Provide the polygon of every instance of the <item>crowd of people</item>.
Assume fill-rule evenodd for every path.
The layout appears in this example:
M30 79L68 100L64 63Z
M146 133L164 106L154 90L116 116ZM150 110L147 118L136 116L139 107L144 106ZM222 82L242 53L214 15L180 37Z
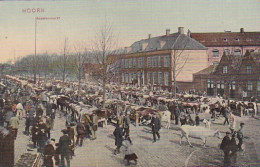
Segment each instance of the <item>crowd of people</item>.
M44 156L44 165L47 167L55 165L65 166L65 159L67 166L70 166L70 160L74 154L75 146L83 147L85 139L95 140L97 137L96 132L98 129L100 121L100 116L96 113L89 114L87 113L80 115L74 111L58 105L57 99L48 97L48 91L38 91L13 81L9 80L4 80L5 87L1 87L0 112L0 125L13 132L15 140L16 139L19 125L22 119L25 119L25 124L24 135L30 136L32 143L32 149L34 148ZM162 100L155 101L153 98L142 99L136 96L123 93L116 94L109 90L107 92L109 98L118 100L127 101L131 104L136 104L152 108L160 112L153 112L149 113L153 142L154 143L161 139L160 133L162 117L161 112L170 111L169 119L166 126L168 130L173 119L176 125L185 125L199 126L201 121L199 114L200 108L187 108L181 103L174 101L166 102ZM113 133L115 140L116 149L113 151L116 156L120 151L122 146L125 150L125 159L129 165L132 160L136 163L138 158L131 148L133 144L130 133L130 129L131 121L130 117L133 111L128 103L123 105L116 105L111 108L115 111L116 128ZM236 121L231 109L228 105L223 105L219 112L225 118L224 125L228 123L230 130L221 143L221 148L224 152L224 165L228 166L236 162L237 152L242 150L243 138L243 124L240 124L240 129L236 131L235 126ZM66 120L65 125L66 129L62 129L62 135L57 143L52 136L52 132L56 117L56 113L59 113L60 117L64 115ZM66 93L65 89L61 89L59 94L63 93L75 101L81 100L88 105L94 106L101 110L103 106L101 101L91 98L85 99L75 93ZM216 120L216 111L211 109L212 120ZM85 88L84 92L99 92L91 88ZM192 119L191 114L196 113L195 120ZM107 114L105 119L107 122ZM235 137L239 142L237 143Z

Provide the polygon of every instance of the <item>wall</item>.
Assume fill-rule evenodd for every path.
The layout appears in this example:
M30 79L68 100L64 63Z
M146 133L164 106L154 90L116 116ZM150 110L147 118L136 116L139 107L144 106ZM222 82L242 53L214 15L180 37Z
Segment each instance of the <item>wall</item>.
M229 49L230 50L230 54L233 54L234 52L234 50L239 49L242 51L243 49L243 52L241 53L245 54L247 50L251 50L252 48L255 52L259 52L260 48L259 46L251 46L239 47L235 47L231 46L233 47L206 47L208 48L207 52L208 56L208 65L212 65L214 61L218 62L220 61L225 49ZM215 49L219 50L219 57L213 57L213 50Z
M173 58L175 53L176 57L181 54L181 58L178 59L176 63L177 64L176 68L178 69L184 64L185 64L183 68L180 72L177 77L177 81L188 82L192 82L193 78L193 73L195 73L206 68L208 65L207 55L207 51L205 50L184 50L183 52L181 51L172 51L172 58ZM186 58L188 57L188 59ZM185 60L187 59L187 61ZM186 64L185 62L186 61Z

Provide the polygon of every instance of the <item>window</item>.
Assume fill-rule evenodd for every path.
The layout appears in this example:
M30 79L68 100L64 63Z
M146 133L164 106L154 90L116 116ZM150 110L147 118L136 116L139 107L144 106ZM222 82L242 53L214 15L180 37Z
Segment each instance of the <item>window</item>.
M125 68L125 59L122 59L121 62L121 68Z
M225 49L224 52L227 56L228 55L230 54L230 50L229 49Z
M218 61L214 61L213 64L215 66L216 66L220 63Z
M132 68L136 68L137 64L136 63L136 58L133 58L132 61Z
M219 57L219 50L215 49L211 52L213 53L213 57Z
M122 74L122 82L125 82L125 76L124 75L126 74L122 73L121 76Z
M236 49L234 52L234 55L241 55L241 50L240 49Z
M163 62L162 59L163 61L163 56L158 56L158 67L163 67Z
M157 72L153 72L153 84L158 84L158 73Z
M217 81L217 89L224 89L225 85L224 87L224 81Z
M147 59L147 64L148 68L151 68L152 66L152 59L153 58L149 57Z
M229 89L235 90L236 88L236 83L237 82L233 81L229 84Z
M163 85L163 72L159 72L159 85Z
M164 66L165 67L170 67L170 57L171 56L167 55L165 56L164 57L164 64L163 62Z
M169 73L168 72L164 72L164 85L168 86L169 84Z
M128 59L125 59L125 68L129 68L129 63Z
M260 81L257 81L257 96L260 96Z
M144 66L144 58L143 57L139 57L138 60L138 68L143 68Z
M148 72L147 78L148 84L151 84L152 82L152 73L150 72Z
M224 74L228 73L228 67L227 66L223 66L223 72Z
M133 67L132 60L133 59L128 59L129 63L129 68L132 68Z
M214 88L214 81L213 81L209 79L207 84L207 88Z
M153 56L153 67L157 67L158 65L158 56Z
M248 81L247 85L247 89L248 91L252 91L253 90L253 86L252 81Z
M246 66L246 72L247 74L251 74L252 70L252 67L250 66Z
M129 83L129 78L127 72L125 75L125 82L128 83Z

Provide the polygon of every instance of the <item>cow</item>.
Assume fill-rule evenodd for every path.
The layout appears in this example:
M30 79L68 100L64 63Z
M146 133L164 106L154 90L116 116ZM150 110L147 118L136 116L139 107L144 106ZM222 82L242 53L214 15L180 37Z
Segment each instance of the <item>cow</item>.
M222 137L219 131L217 130L210 130L204 127L194 126L186 125L184 125L180 127L181 131L180 145L182 141L182 139L184 136L187 140L188 144L192 147L193 147L190 142L189 139L189 137L198 138L202 140L203 142L203 146L206 147L207 138L210 137L218 137L219 139L222 138Z

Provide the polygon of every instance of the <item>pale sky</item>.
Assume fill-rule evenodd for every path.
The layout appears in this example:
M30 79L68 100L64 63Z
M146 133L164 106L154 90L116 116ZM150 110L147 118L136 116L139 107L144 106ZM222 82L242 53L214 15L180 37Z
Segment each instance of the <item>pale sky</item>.
M117 36L119 45L121 47L129 46L134 42L138 40L147 38L149 34L156 36L165 34L166 29L171 29L171 33L177 32L177 27L183 26L186 33L189 28L193 32L223 32L224 30L237 31L242 27L247 31L260 31L260 0L164 0L96 0L74 1L0 1L0 62L4 62L15 57L19 57L34 53L34 17L60 17L60 20L42 20L38 21L37 34L37 53L41 53L45 52L52 53L56 52L60 53L66 36L71 46L84 42L87 48L91 48L91 43L94 39L94 35L99 27L107 20L113 23L114 32ZM23 13L22 10L28 8L44 8L44 13ZM73 51L73 46L70 50Z

